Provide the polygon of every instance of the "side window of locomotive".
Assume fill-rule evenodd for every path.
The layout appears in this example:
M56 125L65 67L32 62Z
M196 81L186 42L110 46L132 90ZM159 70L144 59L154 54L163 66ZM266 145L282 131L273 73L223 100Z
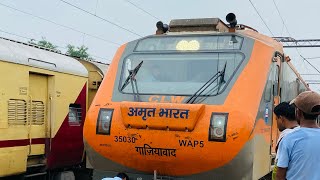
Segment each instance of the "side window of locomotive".
M307 88L297 77L298 89L298 94L299 94L307 90Z
M276 65L274 77L273 91L273 95L276 96L278 95L278 91L279 77L279 67L280 66Z
M270 71L269 74L266 84L264 95L264 99L266 102L270 102L271 101L272 89L275 71L275 67L273 66Z
M68 122L70 126L77 126L81 125L82 120L81 105L77 104L70 104L69 107Z
M297 77L293 70L292 70L286 62L285 62L281 65L283 66L281 76L282 74L281 92L281 102L289 102L293 99L298 95L298 84L296 80Z

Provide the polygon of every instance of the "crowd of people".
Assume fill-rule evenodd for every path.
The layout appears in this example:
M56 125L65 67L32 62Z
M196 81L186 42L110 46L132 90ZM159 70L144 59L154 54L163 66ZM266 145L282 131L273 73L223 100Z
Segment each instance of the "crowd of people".
M318 93L311 91L307 91L298 95L295 99L290 102L282 102L273 109L276 116L278 128L281 133L278 140L276 148L276 166L273 171L272 179L281 180L320 180L320 129L317 120L320 113L320 96Z

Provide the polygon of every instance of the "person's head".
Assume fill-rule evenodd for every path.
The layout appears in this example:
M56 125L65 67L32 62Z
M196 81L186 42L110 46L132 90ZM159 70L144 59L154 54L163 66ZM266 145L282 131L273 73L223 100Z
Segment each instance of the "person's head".
M290 124L290 122L296 122L295 115L295 107L287 102L283 102L279 104L274 108L274 112L276 116L277 121L277 125L280 132L281 131L291 127L288 127L286 126Z
M122 179L123 180L129 180L129 176L128 178L127 174L123 173L118 173L116 177L118 177Z
M317 93L313 91L306 91L301 93L295 98L295 99L291 101L291 104L294 104L296 112L296 118L300 120L310 120L315 121L320 113L320 95Z

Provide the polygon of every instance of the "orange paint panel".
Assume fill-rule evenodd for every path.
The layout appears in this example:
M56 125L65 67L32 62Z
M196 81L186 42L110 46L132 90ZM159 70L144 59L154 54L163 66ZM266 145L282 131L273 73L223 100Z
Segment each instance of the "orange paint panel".
M120 106L121 108L122 119L126 127L130 126L133 128L144 128L148 127L152 129L166 129L183 131L187 129L192 131L198 120L199 116L203 111L205 105L195 104L190 105L184 104L176 104L173 106L167 103L158 103L156 106L150 107L150 103L139 102L139 103L126 102L122 102Z
M100 107L104 105L109 105L106 107L110 107L115 108L113 107L111 102L112 94L116 77L115 75L116 75L120 59L123 53L126 46L127 45L122 45L117 51L111 64L110 65L107 73L99 88L99 90L96 95L88 111L85 122L84 127L84 138L89 139L96 139L96 131L95 133L96 125L96 120L97 120Z
M262 135L264 138L266 142L270 142L271 138L271 127L267 125L263 119L258 119L260 120L257 120L254 131L253 132L251 137L250 138L251 140L254 136L258 135Z
M268 74L269 66L270 68L272 57L274 50L270 47L266 46L260 42L256 41L254 47L250 60L247 66L239 77L236 83L234 84L233 89L229 94L225 102L225 106L235 107L239 108L243 112L247 112L249 117L253 121L246 120L242 120L242 123L246 124L246 128L253 130L258 110ZM268 67L263 69L262 67Z

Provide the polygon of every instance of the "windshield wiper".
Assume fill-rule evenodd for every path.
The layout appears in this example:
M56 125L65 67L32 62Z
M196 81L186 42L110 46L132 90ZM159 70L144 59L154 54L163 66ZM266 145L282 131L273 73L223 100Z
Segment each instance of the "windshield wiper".
M215 96L216 95L220 92L220 87L221 89L222 84L226 83L225 79L224 76L225 78L225 73L227 62L226 62L224 66L224 69L221 71L219 83L218 83L209 91L205 94L202 96L205 96L200 99L196 101L198 102L194 101L193 103L198 103L204 101L208 96L212 95L213 92L216 92Z
M129 74L125 81L120 90L122 91L129 83L131 83L132 89L134 96L134 100L140 101L140 94L139 94L137 82L135 77L143 63L143 61L142 61L132 70L128 70L129 72Z
M221 77L219 83L217 94L220 90L220 88L222 84L226 82L224 76L225 78L225 73L227 62L226 62L224 66L224 68L221 73Z
M218 83L208 92L214 91L218 85L218 89L217 93L218 93L222 84L225 83L224 76L226 68L227 62L226 62L222 71L219 71L215 74L202 86L189 98L187 99L186 103L189 104L193 104L198 97L208 88L220 77L220 79L219 83Z

